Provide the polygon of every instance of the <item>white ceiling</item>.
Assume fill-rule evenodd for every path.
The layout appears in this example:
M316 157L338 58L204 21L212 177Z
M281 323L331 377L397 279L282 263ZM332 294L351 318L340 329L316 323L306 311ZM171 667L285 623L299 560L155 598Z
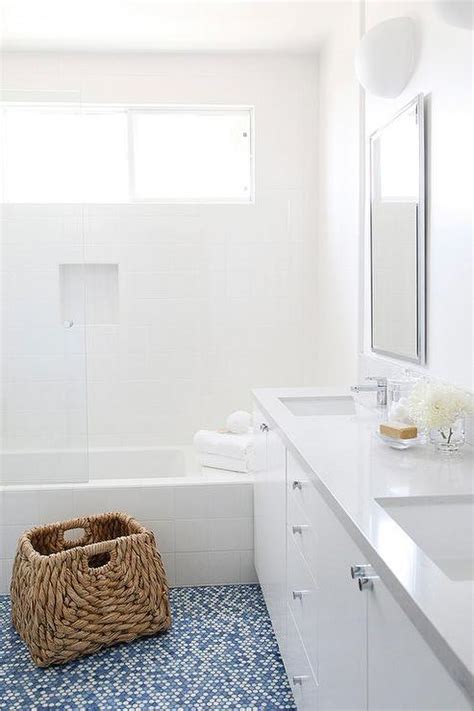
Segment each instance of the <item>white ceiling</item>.
M317 48L331 24L335 11L342 11L345 3L332 0L276 2L272 0L217 0L213 2L194 0L177 0L165 2L158 0L0 0L1 12L2 50L78 51L148 51L311 51Z

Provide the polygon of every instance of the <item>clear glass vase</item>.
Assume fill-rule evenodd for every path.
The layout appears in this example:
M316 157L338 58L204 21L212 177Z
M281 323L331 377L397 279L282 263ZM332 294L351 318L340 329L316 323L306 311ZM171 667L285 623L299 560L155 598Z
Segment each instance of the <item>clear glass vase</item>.
M452 425L444 428L436 429L430 431L430 440L437 450L446 455L450 455L458 452L465 442L465 437L464 418L458 418Z
M414 378L407 369L402 377L396 378L389 378L387 382L387 415L389 421L402 422L406 423L410 421L408 416L407 407L410 396L415 386L419 382L419 378Z

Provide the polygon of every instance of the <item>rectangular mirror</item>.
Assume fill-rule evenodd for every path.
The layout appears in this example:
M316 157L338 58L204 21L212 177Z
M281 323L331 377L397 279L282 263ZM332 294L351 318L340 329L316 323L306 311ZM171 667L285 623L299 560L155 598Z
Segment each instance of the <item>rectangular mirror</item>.
M371 183L370 224L371 246L371 345L374 352L417 363L425 362L426 325L425 320L425 244L424 207L424 151L423 96L419 95L384 127L376 131L370 138L370 173Z

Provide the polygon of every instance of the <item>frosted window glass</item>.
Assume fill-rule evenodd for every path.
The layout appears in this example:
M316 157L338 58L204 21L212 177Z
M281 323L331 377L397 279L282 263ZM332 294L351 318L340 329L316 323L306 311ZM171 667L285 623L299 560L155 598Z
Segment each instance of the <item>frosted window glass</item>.
M251 162L250 111L234 111L226 112L170 111L142 113L134 111L132 115L134 155L133 177L135 198L139 200L182 201L238 201L249 202L251 198Z
M116 203L142 201L179 202L250 202L252 198L251 114L249 109L231 108L219 110L188 107L145 109L125 107L29 106L4 106L1 113L2 165L2 200L6 202L27 203Z
M3 110L3 199L7 202L59 203L68 202L122 202L128 198L127 117L125 111L114 113L86 113L58 108L50 109L33 108L7 108Z
M83 194L85 202L123 202L128 200L128 154L127 117L125 112L109 114L86 114L82 115L83 159L83 173L84 177Z

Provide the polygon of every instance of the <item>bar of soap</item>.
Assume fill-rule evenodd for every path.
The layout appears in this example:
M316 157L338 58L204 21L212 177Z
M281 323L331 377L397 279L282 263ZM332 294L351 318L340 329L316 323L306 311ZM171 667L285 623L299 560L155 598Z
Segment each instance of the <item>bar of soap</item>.
M395 439L413 439L417 437L417 427L415 426L405 424L396 422L389 422L380 424L380 433L386 436L391 437Z

